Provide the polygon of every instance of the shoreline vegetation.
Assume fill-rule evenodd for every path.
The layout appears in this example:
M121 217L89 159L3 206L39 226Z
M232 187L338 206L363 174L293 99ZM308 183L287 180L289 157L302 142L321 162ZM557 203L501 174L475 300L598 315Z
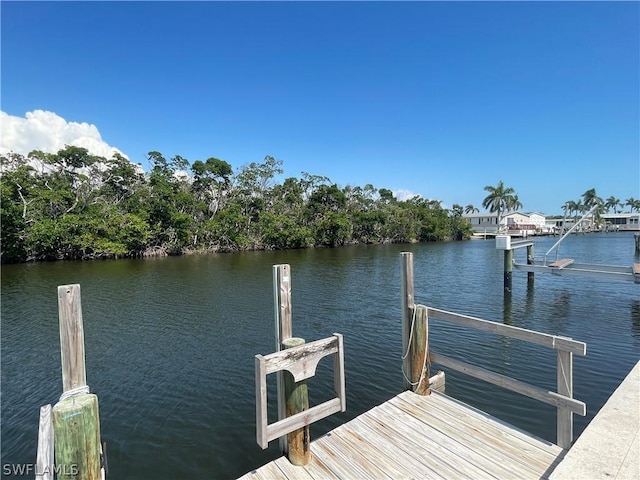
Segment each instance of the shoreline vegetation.
M143 258L184 254L314 248L366 244L411 243L470 239L473 233L471 225L462 215L480 211L472 205L444 208L441 201L416 196L402 200L396 198L391 190L370 185L341 187L324 176L302 172L300 177L289 177L277 182L283 172L281 160L267 155L262 163L253 162L234 171L230 164L214 157L192 162L178 155L168 160L157 150L147 153L151 170L147 173L117 152L109 159L91 155L85 147L67 146L55 154L33 151L26 156L11 152L0 156L0 260L2 264L38 261ZM624 203L613 196L604 201L591 188L577 201L568 201L562 207L565 217L588 211L592 206L600 206L595 212L596 225L602 212L627 206L640 212L640 200L630 198ZM487 194L481 205L497 217L498 225L505 213L518 210L522 205L515 190L499 181L497 185L483 187Z
M405 243L469 239L472 233L470 224L463 218L464 208L458 204L447 210L437 201L416 196L406 200L398 200L390 190L369 185L341 187L326 177L303 172L300 177L289 177L278 183L275 179L283 173L282 162L268 155L261 164L253 162L234 171L228 162L215 158L191 162L178 155L168 160L158 151L147 154L152 169L147 173L116 152L111 159L90 155L86 148L68 146L54 154L34 151L25 156L15 153L1 154L1 263L14 263L38 261L137 258L185 254L327 247L362 244ZM478 210L469 205L466 211Z

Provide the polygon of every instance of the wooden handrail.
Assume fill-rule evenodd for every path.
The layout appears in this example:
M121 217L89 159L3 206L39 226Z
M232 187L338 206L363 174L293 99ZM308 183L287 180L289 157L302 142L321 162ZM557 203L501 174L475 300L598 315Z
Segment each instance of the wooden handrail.
M586 406L583 402L573 399L573 354L586 355L586 344L563 336L552 335L481 319L474 317L416 304L414 296L413 257L410 252L402 252L401 257L401 283L402 291L401 296L403 319L403 352L406 352L410 320L418 308L427 310L427 318L436 319L479 330L489 332L555 349L557 362L556 375L557 392L552 392L488 370L429 351L427 342L425 342L429 358L434 362L488 382L555 406L557 410L557 443L561 448L569 449L573 441L573 414L586 415Z
M586 355L586 344L566 337L551 335L539 332L485 320L479 318L451 312L431 307L427 307L429 317L463 326L485 331L541 345L558 350L574 353L582 356Z

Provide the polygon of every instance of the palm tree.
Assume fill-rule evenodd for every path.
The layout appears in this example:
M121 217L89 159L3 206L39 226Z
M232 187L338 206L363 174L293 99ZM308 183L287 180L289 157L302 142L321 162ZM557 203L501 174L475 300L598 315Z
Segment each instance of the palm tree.
M630 207L630 211L632 214L634 210L639 211L640 211L640 200L636 200L632 197L626 199L624 205L624 206L628 206Z
M605 201L604 206L605 210L606 208L606 212L609 212L612 208L614 211L614 213L618 213L617 211L617 207L622 205L622 204L619 199L613 196L611 196Z
M521 202L520 202L517 194L514 194L508 199L507 204L507 211L516 211L524 206Z
M471 204L469 204L465 207L464 211L466 215L467 214L479 213L479 209L475 207Z
M515 190L511 187L505 187L503 182L501 179L496 187L490 186L485 186L484 190L490 193L482 202L483 207L488 209L492 213L497 212L497 224L499 230L501 218L502 212L506 211L508 207L513 201L513 197L515 194Z
M598 203L602 203L602 198L598 197L594 188L585 191L582 195L582 199L587 211Z

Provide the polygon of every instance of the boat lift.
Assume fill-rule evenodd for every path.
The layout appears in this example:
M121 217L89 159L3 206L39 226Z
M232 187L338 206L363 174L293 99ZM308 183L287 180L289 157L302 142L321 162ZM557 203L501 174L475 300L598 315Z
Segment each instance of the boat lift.
M523 240L511 241L511 237L507 235L500 235L496 237L496 249L505 251L505 289L511 289L509 272L509 283L507 287L507 274L509 267L531 273L549 273L557 275L576 275L589 276L613 280L630 281L640 284L640 263L635 263L628 267L619 266L577 263L571 258L558 259L558 247L565 238L581 224L584 219L595 211L597 205L592 208L547 251L542 260L535 260L531 254L533 250L533 242L529 240ZM527 246L527 264L517 263L513 257L512 250ZM549 254L555 249L556 251L555 260L548 262Z

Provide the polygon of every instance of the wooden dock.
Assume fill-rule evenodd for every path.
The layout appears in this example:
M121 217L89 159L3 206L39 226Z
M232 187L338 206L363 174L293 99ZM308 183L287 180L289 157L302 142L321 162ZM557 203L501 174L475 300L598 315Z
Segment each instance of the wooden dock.
M406 391L333 430L311 443L312 461L305 466L293 466L285 456L244 475L241 480L310 479L481 479L509 478L528 479L547 478L564 456L565 450L554 444L539 438L450 397L434 391L428 397Z

